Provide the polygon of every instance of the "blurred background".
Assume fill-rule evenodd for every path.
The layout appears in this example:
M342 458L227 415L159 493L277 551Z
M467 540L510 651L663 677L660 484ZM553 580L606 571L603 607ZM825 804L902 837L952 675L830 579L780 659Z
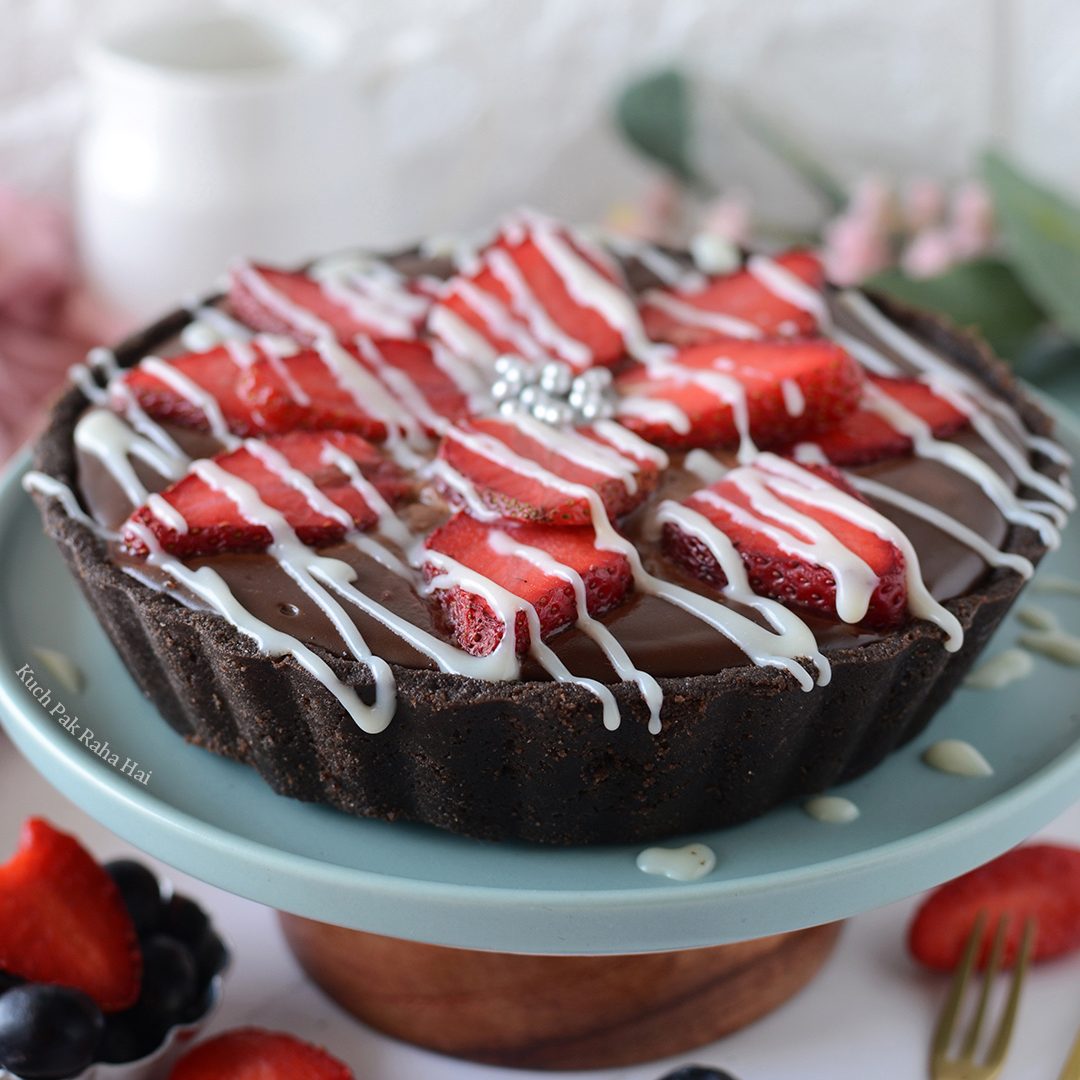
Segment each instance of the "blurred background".
M23 418L71 357L211 282L230 257L242 253L291 262L337 246L400 247L422 236L461 235L522 204L673 244L703 232L741 244L821 243L834 279L867 282L976 326L1030 378L1078 368L1073 341L1080 338L1080 219L1071 200L1080 198L1080 5L1073 0L665 0L272 0L214 5L274 24L253 72L263 89L234 94L223 30L208 29L167 57L160 44L131 46L131 28L148 27L174 43L176 20L196 20L208 6L184 0L0 0L0 363L27 391L0 405L0 458L24 435ZM92 40L107 42L106 58L86 54Z
M367 162L387 191L386 217L373 240L401 240L453 227L481 225L507 206L526 201L578 220L597 220L615 199L642 192L651 174L621 143L609 120L611 100L626 80L643 70L678 60L697 82L702 165L718 183L749 187L769 213L802 223L812 222L816 207L739 128L731 114L731 97L747 99L800 134L848 181L874 170L902 179L925 174L948 180L965 176L989 141L999 142L1047 180L1080 194L1080 66L1074 62L1080 35L1080 4L1067 0L786 0L411 0L323 0L354 31L351 54L371 123ZM0 0L0 177L32 190L61 195L69 190L73 147L83 102L73 50L81 39L128 20L192 9L187 0Z

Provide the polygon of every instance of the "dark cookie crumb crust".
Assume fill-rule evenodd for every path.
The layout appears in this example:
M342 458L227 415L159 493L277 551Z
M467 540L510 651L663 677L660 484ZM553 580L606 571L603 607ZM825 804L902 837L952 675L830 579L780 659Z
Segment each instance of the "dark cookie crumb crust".
M47 533L59 546L93 610L143 692L179 734L200 747L253 766L278 794L326 804L358 816L423 822L472 837L565 845L646 841L667 835L725 826L757 816L785 800L818 792L865 772L921 731L958 686L1022 589L1018 574L993 569L978 589L947 603L965 629L965 643L958 653L945 652L941 631L921 621L863 647L831 651L831 684L803 694L788 674L747 665L704 676L660 680L665 694L664 729L657 737L647 733L647 713L633 685L613 686L624 720L615 733L603 728L596 699L585 690L547 682L488 683L436 672L395 667L399 710L386 732L372 736L359 730L330 693L289 658L268 658L222 618L194 610L133 580L105 557L104 544L53 500L35 494ZM1053 423L982 344L925 315L879 301L890 315L1007 397L1033 432L1049 435ZM72 430L87 401L75 387L61 396L34 454L34 467L77 489ZM125 367L178 332L190 317L180 310L126 341L116 352ZM370 694L372 681L363 664L317 650L342 681ZM1038 562L1047 550L1032 529L1012 527L1003 547ZM1039 458L1039 471L1059 477L1061 467Z

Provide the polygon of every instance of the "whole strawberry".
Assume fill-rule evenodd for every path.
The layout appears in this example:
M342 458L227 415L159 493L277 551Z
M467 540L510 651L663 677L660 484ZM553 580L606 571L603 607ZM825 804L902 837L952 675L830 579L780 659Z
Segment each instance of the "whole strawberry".
M1004 958L1006 966L1015 961L1026 920L1033 919L1037 925L1033 960L1047 960L1080 948L1080 849L1050 844L1032 844L1013 849L1002 856L940 887L922 903L909 929L909 948L916 960L930 968L950 971L959 961L979 912L986 912L986 929L980 960L984 963L996 928L1001 918L1008 918Z

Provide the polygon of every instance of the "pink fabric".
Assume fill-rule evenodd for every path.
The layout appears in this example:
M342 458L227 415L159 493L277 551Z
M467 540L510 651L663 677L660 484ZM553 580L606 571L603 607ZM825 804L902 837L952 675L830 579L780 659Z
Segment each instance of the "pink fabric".
M117 341L132 325L131 320L99 303L81 281L69 217L60 205L21 196L10 189L0 188L0 463L39 427L45 406L63 381L68 367L82 359L90 346Z

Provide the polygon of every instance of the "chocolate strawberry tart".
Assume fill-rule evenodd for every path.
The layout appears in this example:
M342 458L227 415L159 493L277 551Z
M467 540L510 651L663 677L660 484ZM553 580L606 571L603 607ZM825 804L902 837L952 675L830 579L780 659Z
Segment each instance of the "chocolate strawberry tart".
M814 254L751 255L722 273L648 244L606 244L534 213L512 214L487 241L451 258L414 252L396 258L332 257L298 272L240 262L224 295L171 315L110 353L93 353L55 409L27 483L56 542L135 679L176 731L200 746L254 766L277 792L370 817L419 821L471 836L567 844L633 841L733 823L868 770L927 723L969 668L1074 507L1049 419L978 342L928 317L825 282Z

